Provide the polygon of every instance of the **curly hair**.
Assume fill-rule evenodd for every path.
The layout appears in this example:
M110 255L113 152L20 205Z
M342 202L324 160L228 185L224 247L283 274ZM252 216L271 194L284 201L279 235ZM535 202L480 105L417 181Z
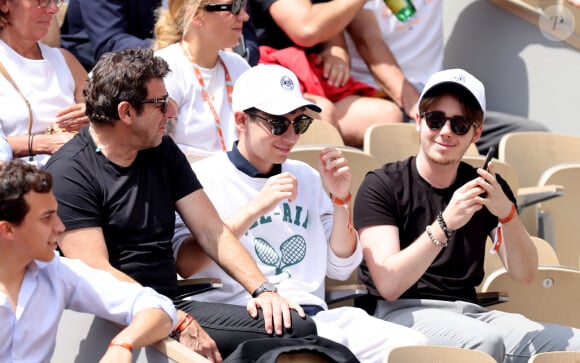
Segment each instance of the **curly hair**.
M157 20L154 28L155 40L153 46L156 50L161 49L178 42L182 40L199 9L210 2L209 0L169 0L167 8L157 8L156 15Z
M20 225L30 209L24 198L25 194L31 191L39 193L47 193L51 191L52 185L52 175L46 171L26 163L19 159L15 159L0 165L0 220L7 221L16 225Z
M480 127L484 121L484 113L479 104L472 94L464 88L450 84L446 84L444 85L440 85L427 92L426 96L423 98L418 106L420 113L425 111L442 96L449 95L458 100L461 105L462 110L467 120L473 120L475 127Z
M105 54L99 60L92 71L92 75L87 82L84 91L86 106L86 113L93 124L112 125L119 117L117 106L121 101L126 101L135 107L138 113L142 112L144 105L140 102L147 98L147 83L153 79L162 79L170 72L168 64L162 58L155 56L152 49L129 49Z

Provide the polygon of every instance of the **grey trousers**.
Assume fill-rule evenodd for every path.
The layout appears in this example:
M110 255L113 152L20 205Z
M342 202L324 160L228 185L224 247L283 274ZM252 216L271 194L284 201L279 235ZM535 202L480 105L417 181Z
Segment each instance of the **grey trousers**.
M431 344L455 346L483 351L493 356L497 362L516 363L526 363L533 354L550 351L580 351L580 330L564 326L535 322L519 314L514 314L493 310L489 310L478 305L459 301L454 302L434 300L408 299L401 299L393 303L382 300L378 301L374 316L395 323L418 330L426 336Z

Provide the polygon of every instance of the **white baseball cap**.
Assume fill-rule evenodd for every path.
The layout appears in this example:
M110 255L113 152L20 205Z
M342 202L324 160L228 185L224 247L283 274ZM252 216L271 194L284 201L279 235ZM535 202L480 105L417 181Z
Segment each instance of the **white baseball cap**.
M418 102L420 103L426 95L435 89L443 85L456 85L467 91L475 100L485 115L486 107L485 89L483 83L465 70L456 68L457 69L450 69L441 71L433 74L428 80L424 88L423 89Z
M292 71L284 67L277 65L271 65L259 64L242 73L235 83L232 96L233 102L233 111L244 111L252 108L256 108L266 113L279 116L289 113L301 107L307 107L316 112L321 112L321 108L303 97L297 77Z

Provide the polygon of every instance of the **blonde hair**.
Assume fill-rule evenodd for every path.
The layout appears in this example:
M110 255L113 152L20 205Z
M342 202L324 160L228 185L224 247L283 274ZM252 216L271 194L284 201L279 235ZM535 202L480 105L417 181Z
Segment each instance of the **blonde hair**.
M156 23L154 28L155 38L153 46L155 50L161 49L182 40L190 24L193 20L200 8L209 3L209 0L168 0L168 8L158 8L156 12Z

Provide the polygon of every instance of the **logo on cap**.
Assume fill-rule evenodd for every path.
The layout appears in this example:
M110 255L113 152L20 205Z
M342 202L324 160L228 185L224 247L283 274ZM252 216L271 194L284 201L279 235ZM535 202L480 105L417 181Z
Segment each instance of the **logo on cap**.
M465 79L463 75L461 74L457 74L452 77L452 80L458 83L465 83Z
M293 90L294 86L294 84L291 78L287 76L284 76L280 79L280 83L283 89L289 91Z

